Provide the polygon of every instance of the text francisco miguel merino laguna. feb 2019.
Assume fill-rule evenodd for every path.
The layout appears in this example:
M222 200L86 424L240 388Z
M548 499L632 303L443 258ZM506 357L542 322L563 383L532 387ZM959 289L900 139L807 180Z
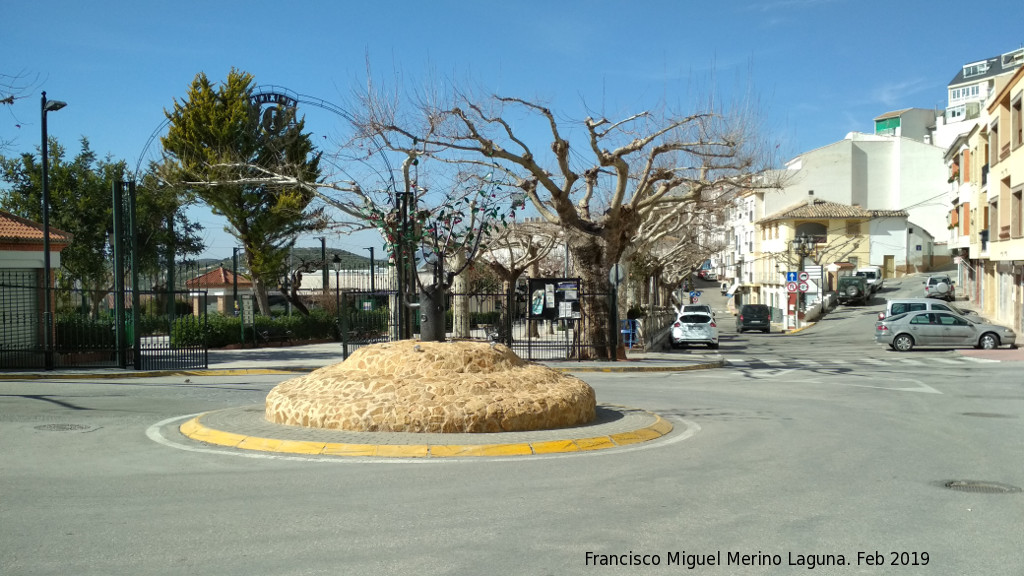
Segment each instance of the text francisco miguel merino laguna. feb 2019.
M860 551L848 554L836 553L806 553L788 552L784 554L766 553L747 553L732 551L697 554L682 551L648 554L630 552L614 554L604 554L587 551L585 555L585 566L679 566L691 569L707 566L800 566L811 570L820 566L880 566L884 565L899 566L923 566L929 564L929 554L925 552L889 551Z

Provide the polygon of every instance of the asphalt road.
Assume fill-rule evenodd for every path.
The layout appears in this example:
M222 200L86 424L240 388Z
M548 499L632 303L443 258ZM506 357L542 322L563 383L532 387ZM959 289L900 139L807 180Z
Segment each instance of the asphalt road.
M0 381L0 574L420 575L533 574L808 574L840 574L1019 575L1024 562L1024 493L1010 490L1024 486L1024 386L1016 363L968 361L949 351L913 352L908 359L870 341L871 308L840 310L816 327L791 336L723 333L724 369L674 373L578 374L596 389L599 402L649 409L672 421L677 429L663 439L621 449L547 456L425 460L339 459L246 453L201 445L174 434L174 424L190 414L259 402L283 376L207 377L93 381ZM710 351L686 350L679 354L702 355Z

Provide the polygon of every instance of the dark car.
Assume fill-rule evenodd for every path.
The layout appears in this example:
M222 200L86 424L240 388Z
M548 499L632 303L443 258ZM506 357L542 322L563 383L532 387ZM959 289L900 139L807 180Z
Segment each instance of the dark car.
M769 306L762 304L746 304L741 307L737 316L736 327L737 332L741 333L747 330L759 330L768 333L771 331L771 312Z

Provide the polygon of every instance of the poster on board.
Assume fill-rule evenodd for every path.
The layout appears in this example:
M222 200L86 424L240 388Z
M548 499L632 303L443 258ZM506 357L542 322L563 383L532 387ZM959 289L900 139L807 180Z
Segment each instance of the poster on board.
M530 298L529 315L530 320L580 319L579 289L580 283L579 279L554 278L533 278L528 281Z

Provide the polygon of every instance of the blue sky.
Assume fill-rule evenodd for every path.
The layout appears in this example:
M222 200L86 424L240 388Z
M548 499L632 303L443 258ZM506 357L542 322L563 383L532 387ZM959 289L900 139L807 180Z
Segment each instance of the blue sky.
M260 85L277 85L339 104L347 101L354 87L365 82L368 61L375 75L419 84L431 76L467 79L485 90L545 102L556 112L580 119L585 106L613 117L629 115L666 102L681 109L711 89L726 102L753 95L762 114L764 135L779 145L783 160L843 138L849 131L872 131L874 116L905 107L944 108L947 85L962 64L1014 49L1024 43L1024 5L1018 0L998 0L971 8L962 2L939 1L807 0L723 1L719 2L574 0L366 2L316 1L46 1L4 0L0 13L0 74L19 77L29 96L0 109L0 141L15 140L9 155L39 147L39 92L69 104L49 117L48 130L74 153L83 135L99 155L110 154L134 166L175 98L181 99L199 71L219 83L233 67L252 73ZM205 224L209 257L229 257L233 240L221 231L223 222L199 209L193 215ZM308 130L316 135L335 136L341 130L337 116L306 109ZM361 253L378 239L364 235L329 238L328 245ZM302 239L299 246L319 246L318 240Z

